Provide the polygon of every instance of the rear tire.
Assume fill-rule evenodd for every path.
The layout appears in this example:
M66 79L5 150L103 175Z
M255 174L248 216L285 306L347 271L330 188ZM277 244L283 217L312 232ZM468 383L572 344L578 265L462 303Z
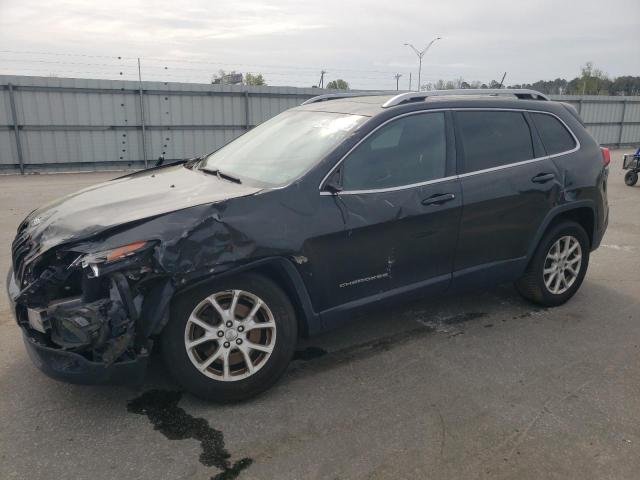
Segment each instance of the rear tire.
M624 180L626 185L629 186L633 186L637 183L638 179L638 172L633 170L629 170L625 175Z
M590 242L588 236L582 226L575 222L565 221L551 227L543 237L538 246L523 277L518 280L515 284L517 290L524 298L542 306L551 307L563 304L574 295L582 283L588 267L590 248Z
M284 373L293 355L297 339L297 324L293 307L287 296L274 282L260 275L246 274L219 281L191 290L177 298L172 305L170 321L162 333L161 340L162 353L168 369L176 381L188 391L205 400L223 403L245 400L257 395L272 386Z

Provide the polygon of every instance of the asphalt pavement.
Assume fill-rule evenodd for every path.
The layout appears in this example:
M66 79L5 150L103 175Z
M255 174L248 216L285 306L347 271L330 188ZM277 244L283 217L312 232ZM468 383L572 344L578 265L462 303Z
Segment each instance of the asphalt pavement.
M593 253L584 285L568 304L554 309L541 309L522 300L511 286L401 305L358 317L345 327L302 342L287 374L275 387L257 398L237 405L210 405L176 389L156 355L144 385L137 388L112 386L92 387L62 384L45 377L30 362L4 296L4 274L0 276L0 479L9 479L282 479L637 479L640 471L640 186L629 188L623 182L620 151L614 151L609 184L610 224L600 249ZM10 243L19 222L31 210L55 197L116 176L120 173L0 176L0 271L10 268Z

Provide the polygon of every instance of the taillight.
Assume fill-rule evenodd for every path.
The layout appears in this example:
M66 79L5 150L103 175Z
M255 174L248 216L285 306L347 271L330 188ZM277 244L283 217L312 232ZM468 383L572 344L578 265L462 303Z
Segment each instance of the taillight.
M609 165L611 161L611 157L609 148L603 147L601 147L602 155L603 159L603 163L605 167Z

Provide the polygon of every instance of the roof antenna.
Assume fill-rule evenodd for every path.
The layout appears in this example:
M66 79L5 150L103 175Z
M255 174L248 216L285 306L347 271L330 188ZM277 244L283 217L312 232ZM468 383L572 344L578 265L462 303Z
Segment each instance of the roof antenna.
M498 88L502 88L503 86L504 81L507 74L507 72L504 72L504 74L498 87Z

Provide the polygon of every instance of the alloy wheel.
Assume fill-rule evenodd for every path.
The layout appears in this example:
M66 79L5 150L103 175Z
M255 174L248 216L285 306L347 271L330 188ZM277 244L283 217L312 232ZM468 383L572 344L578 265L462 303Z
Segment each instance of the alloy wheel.
M184 340L185 349L194 367L209 378L225 382L241 380L253 375L265 365L274 349L276 338L276 322L270 309L264 301L252 293L242 290L229 290L212 294L200 302L193 310L188 319L185 327Z
M549 292L558 295L562 294L568 290L575 282L579 275L582 263L582 250L579 241L573 236L568 235L560 237L551 247L545 259L544 265L543 276L545 285Z

